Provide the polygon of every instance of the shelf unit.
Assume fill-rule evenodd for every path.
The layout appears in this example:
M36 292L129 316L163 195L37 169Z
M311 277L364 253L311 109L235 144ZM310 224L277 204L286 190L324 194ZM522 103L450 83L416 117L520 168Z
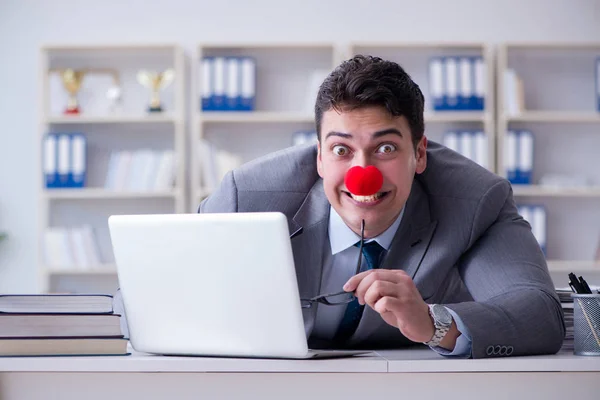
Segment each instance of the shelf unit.
M566 286L566 273L571 272L586 274L586 279L596 285L600 284L600 261L594 259L600 240L600 165L596 152L600 142L600 114L597 110L594 88L595 82L595 59L600 56L600 43L509 43L498 46L497 60L497 170L499 175L506 177L505 156L505 138L509 130L529 130L534 136L533 185L513 185L516 204L539 204L547 208L547 251L548 265L557 286ZM590 185L583 187L559 187L540 184L544 174L584 174ZM506 69L512 69L522 81L522 107L509 107L509 98L516 98L505 92Z
M485 43L457 42L403 42L354 42L349 45L349 52L350 56L358 54L371 55L394 61L401 65L419 86L425 98L425 135L431 140L441 143L445 131L480 130L484 132L487 138L488 162L488 169L495 172L495 137L494 114L495 105L494 86L494 66L493 49ZM434 111L429 85L429 63L432 57L440 56L483 56L484 65L485 95L484 102L485 106L483 111L462 110L458 111Z
M116 289L117 279L107 223L108 216L115 214L160 213L181 213L187 211L185 164L186 160L185 107L185 60L182 48L174 44L149 44L137 45L110 44L87 46L45 46L41 48L39 77L40 89L40 124L38 140L39 170L39 211L38 292L66 291L70 292L97 291L112 293ZM173 185L166 189L106 189L104 184L109 167L109 153L117 151L134 151L146 148L154 152L173 151L177 164L173 171ZM86 187L45 189L43 167L43 139L47 133L59 133L82 132L86 139ZM101 264L83 267L49 266L45 256L45 230L51 227L71 228L84 224L93 227ZM151 91L137 81L136 76L139 70L161 71L172 67L175 77L172 83L159 92L164 111L151 113L147 111ZM87 69L78 97L80 102L80 114L68 115L63 113L67 95L55 70L64 68ZM116 71L122 96L119 110L112 110L105 91L116 83L101 73L107 70Z
M199 150L199 142L203 140L210 144L215 151L226 150L235 156L242 163L276 150L291 146L293 133L299 131L315 131L313 110L317 87L313 87L319 76L330 72L341 60L341 52L331 43L280 43L276 44L256 43L205 43L198 46L192 61L191 85L192 89L192 127L190 131L190 157L191 161L190 206L191 212L196 212L200 201L211 193L213 188L207 186L203 174L207 166ZM256 86L255 109L251 111L202 111L201 106L202 81L201 60L205 57L220 56L253 57L256 63ZM217 182L226 171L218 171Z

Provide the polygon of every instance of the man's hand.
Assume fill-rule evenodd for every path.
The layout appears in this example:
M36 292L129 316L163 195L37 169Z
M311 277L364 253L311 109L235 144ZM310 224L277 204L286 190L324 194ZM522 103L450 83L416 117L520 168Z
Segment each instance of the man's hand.
M351 277L344 286L344 290L348 292L354 291L360 304L367 304L381 315L385 322L398 328L405 337L414 342L427 342L432 338L435 331L434 323L429 314L429 308L422 298L412 279L402 270L388 270L378 269L363 272ZM452 327L440 345L446 349L453 350L457 338L460 334L456 328L454 321Z

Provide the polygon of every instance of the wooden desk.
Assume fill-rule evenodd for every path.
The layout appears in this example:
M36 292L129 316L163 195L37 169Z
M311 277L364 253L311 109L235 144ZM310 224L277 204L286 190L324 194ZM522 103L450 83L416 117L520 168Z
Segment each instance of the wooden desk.
M600 357L583 357L565 353L549 356L515 357L474 360L446 359L425 348L403 350L381 351L364 356L330 360L282 360L151 356L137 353L124 357L0 358L0 399L7 399L161 399L359 399L408 399L410 395L420 399L511 399L532 398L549 399L600 398Z

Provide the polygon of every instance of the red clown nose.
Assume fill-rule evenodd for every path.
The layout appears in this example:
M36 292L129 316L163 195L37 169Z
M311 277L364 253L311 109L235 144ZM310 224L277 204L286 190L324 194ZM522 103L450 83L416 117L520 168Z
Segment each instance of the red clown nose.
M383 184L383 177L380 171L374 166L368 166L364 168L360 166L354 166L347 171L345 178L345 184L347 188L352 194L362 196L367 196L376 194L381 188Z

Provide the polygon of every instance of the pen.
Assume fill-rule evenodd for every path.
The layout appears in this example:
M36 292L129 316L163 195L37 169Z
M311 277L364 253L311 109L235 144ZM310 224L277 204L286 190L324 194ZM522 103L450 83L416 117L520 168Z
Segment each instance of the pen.
M584 293L584 290L581 285L576 276L576 275L571 272L571 273L568 274L569 280L569 285L575 293L579 294Z
M582 276L579 276L579 281L581 285L584 290L584 293L588 294L592 294L592 290L591 289L587 283L583 278Z

